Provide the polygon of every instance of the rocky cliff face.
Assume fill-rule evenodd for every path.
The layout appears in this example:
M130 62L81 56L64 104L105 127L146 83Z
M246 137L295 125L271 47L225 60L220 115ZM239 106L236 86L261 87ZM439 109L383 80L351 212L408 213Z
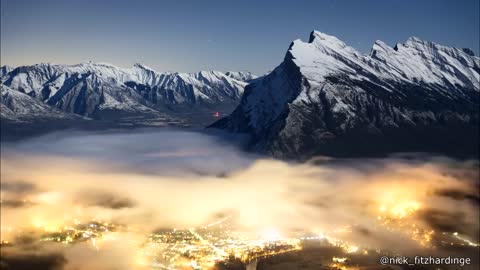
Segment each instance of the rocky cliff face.
M247 86L241 103L231 115L215 123L213 127L252 134L251 148L285 158L302 158L322 154L338 156L373 155L402 151L425 151L478 154L478 129L480 97L480 59L467 49L450 48L411 37L405 44L398 44L392 48L379 40L375 43L369 55L363 55L336 38L319 32L313 31L308 42L296 40L290 46L283 62L269 74Z

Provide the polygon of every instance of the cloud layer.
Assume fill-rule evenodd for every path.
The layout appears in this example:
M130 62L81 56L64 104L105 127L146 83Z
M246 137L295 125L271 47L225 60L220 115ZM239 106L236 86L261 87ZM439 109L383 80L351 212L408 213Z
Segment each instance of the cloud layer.
M262 158L242 152L217 135L174 130L145 130L136 132L96 133L58 133L12 144L2 145L1 175L2 179L2 239L13 241L16 230L38 226L62 227L67 220L103 220L133 227L142 232L148 232L160 228L194 227L207 224L220 216L233 215L240 230L256 233L266 228L274 228L284 234L299 230L322 233L330 233L343 240L363 247L379 249L394 249L399 252L410 252L425 249L421 242L405 224L413 224L424 231L456 233L478 243L478 210L479 202L478 162L453 160L443 157L415 156L397 156L385 159L365 159L343 160L320 158L304 164L299 164ZM88 244L79 244L68 247L35 246L35 252L26 252L26 247L1 250L20 256L46 256L42 262L67 269L101 269L104 263L112 263L111 257L121 254L124 259L116 266L122 269L132 269L135 244L119 247L114 244L139 241L141 234L127 233L106 244L109 248L93 253ZM347 233L335 233L343 228ZM15 258L9 264L15 265Z

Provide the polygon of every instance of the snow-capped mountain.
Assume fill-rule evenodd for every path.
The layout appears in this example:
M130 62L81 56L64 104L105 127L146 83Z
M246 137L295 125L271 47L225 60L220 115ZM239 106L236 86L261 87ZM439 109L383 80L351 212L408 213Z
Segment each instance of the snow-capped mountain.
M22 122L31 120L39 117L43 118L60 119L76 119L76 116L63 113L40 101L35 99L28 95L12 89L4 85L0 85L1 92L0 103L0 114L1 118L16 122Z
M222 128L237 132L244 132L252 134L252 147L257 150L288 158L301 158L319 154L336 155L355 155L383 153L397 151L466 151L478 149L478 128L480 97L480 58L476 57L471 50L452 48L410 37L404 44L398 44L392 48L380 41L376 41L369 55L364 55L335 37L314 30L308 42L297 40L292 42L282 63L269 74L255 81L246 87L241 103L231 115L215 123L213 127Z
M166 105L173 104L183 104L196 105L204 103L210 103L233 102L240 99L247 80L243 81L233 78L225 73L214 71L203 71L196 73L165 73L157 77L151 82L142 82L139 80L129 80L124 84L140 93L144 98L153 103ZM249 78L249 74L247 72L244 77Z
M112 111L118 111L132 113L153 114L159 111L164 112L166 106L173 111L176 105L185 105L181 108L192 108L204 105L214 105L229 103L233 106L239 101L247 82L240 80L244 78L254 78L250 73L235 73L235 76L215 71L204 71L196 73L162 73L140 64L136 64L130 68L120 68L109 64L88 62L74 65L38 64L36 65L19 67L12 70L2 68L2 84L35 98L63 111L96 118L100 118L107 113L112 116Z

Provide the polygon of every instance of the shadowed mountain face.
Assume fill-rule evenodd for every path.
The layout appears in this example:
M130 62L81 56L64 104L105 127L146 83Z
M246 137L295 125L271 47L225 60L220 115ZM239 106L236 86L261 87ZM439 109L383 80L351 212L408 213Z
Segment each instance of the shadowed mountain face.
M241 103L231 115L215 123L213 127L252 134L251 149L286 158L304 158L320 154L339 156L375 155L401 151L426 151L478 156L478 129L480 97L480 59L472 54L471 50L451 48L414 38L392 48L379 40L375 43L369 55L363 55L336 38L319 32L313 31L308 42L296 40L292 43L282 63L268 75L255 81L246 87Z
M66 113L81 115L97 119L102 119L106 117L115 117L115 111L119 119L124 114L135 115L141 114L154 115L160 113L181 112L189 109L193 110L206 108L210 109L227 104L233 109L238 102L248 81L256 77L248 72L231 72L203 71L196 73L160 73L140 64L136 64L131 68L119 68L109 64L97 63L83 63L75 65L64 65L42 64L15 68L5 67L1 69L2 85L27 95L50 106Z

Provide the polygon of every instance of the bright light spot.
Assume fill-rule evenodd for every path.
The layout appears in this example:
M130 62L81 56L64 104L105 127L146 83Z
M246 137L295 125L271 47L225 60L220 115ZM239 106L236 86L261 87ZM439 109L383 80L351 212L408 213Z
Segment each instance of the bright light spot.
M332 260L334 262L342 263L346 262L347 258L345 257L340 257L342 258L338 257L333 257Z
M271 228L267 228L269 229L264 229L261 233L261 237L263 240L270 241L275 241L281 238L280 232L278 230Z
M398 218L403 218L415 212L416 211L420 208L420 204L418 202L412 201L408 201L406 202L402 202L395 205L391 208L390 209L390 214Z
M421 204L419 202L415 201L403 201L399 202L393 202L389 204L382 204L379 208L380 213L381 211L381 216L379 216L379 219L383 219L381 218L386 217L397 219L401 219L411 215L412 214L417 211L421 208Z
M62 195L58 192L45 192L38 195L37 194L36 200L39 202L47 204L54 204L58 202L61 199Z
M345 249L347 253L353 253L357 252L359 248L358 246L350 245L345 248Z

